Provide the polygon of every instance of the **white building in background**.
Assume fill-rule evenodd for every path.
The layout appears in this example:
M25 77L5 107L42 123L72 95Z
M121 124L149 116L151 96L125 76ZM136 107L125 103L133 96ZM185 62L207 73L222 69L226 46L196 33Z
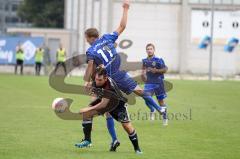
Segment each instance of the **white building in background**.
M145 45L150 42L156 44L157 56L163 57L171 72L202 74L207 74L209 70L209 48L205 50L198 49L198 46L203 37L210 36L211 20L210 4L211 0L133 0L129 14L129 19L126 31L120 37L118 42L127 39L133 42L132 46L127 49L118 48L118 51L126 53L129 61L139 61L146 56L145 49ZM84 30L90 27L95 27L99 29L101 33L112 32L118 26L122 13L122 0L65 0L65 28L73 31L71 42L72 46L70 52L75 52L84 53L88 46L84 40ZM231 37L240 38L240 0L215 0L215 6L217 11L215 12L214 31L213 64L213 73L216 75L227 76L236 74L240 74L240 45L231 53L224 52L224 46Z

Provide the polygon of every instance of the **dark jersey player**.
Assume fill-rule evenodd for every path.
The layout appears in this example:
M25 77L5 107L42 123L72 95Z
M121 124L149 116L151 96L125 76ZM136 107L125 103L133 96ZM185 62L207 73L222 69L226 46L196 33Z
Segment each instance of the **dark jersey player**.
M101 38L97 29L93 28L88 29L85 31L85 35L87 42L92 46L86 51L88 65L84 75L85 85L86 88L90 87L90 82L91 76L94 71L94 66L100 66L106 68L108 76L112 78L116 83L120 90L127 94L134 93L140 96L144 99L146 103L156 108L158 112L163 113L167 112L165 108L159 106L153 99L150 95L145 94L143 89L141 89L133 79L124 71L119 70L121 63L120 57L117 52L114 46L116 41L121 33L125 30L127 22L128 13L129 7L129 0L123 0L123 15L119 26L113 33L109 34L104 34Z
M95 80L92 84L92 88L103 89L113 93L117 96L119 101L117 105L115 105L116 103L116 99L112 98L111 99L111 95L107 96L104 96L96 91L93 93L96 95L96 99L90 104L90 107L84 108L80 110L80 113L87 114L89 115L83 115L83 118L86 123L83 125L84 137L83 141L75 145L75 146L80 148L87 147L91 146L91 140L92 120L92 116L93 118L94 114L98 114L101 115L105 113L107 107L108 109L112 107L111 111L109 112L114 119L121 123L124 129L127 133L136 153L141 154L142 153L139 147L138 142L138 138L137 134L130 121L129 118L128 112L126 106L126 100L122 95L119 89L116 84L111 78L107 77L107 71L103 68L99 67L96 71ZM90 113L93 112L92 114Z

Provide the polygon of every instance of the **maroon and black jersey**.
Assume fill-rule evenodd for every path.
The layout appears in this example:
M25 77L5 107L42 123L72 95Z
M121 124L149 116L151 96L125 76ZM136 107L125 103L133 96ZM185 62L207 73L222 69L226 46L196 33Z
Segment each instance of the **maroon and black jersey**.
M97 95L98 98L104 98L102 97L106 98L111 99L112 95L115 95L118 99L119 100L124 101L122 102L127 102L127 99L123 96L121 92L114 81L110 78L108 78L107 82L102 86L101 87L97 87L95 82L94 81L92 85L93 89L93 93Z
M102 86L101 87L97 87L95 81L93 84L93 92L97 97L98 98L89 105L91 105L93 106L101 102L102 98L106 98L109 99L109 102L106 107L105 107L100 110L98 110L99 115L101 115L105 113L105 112L109 112L115 120L120 121L118 122L126 123L130 121L129 118L126 106L127 100L122 94L119 90L117 86L114 81L110 78L108 78L107 82Z

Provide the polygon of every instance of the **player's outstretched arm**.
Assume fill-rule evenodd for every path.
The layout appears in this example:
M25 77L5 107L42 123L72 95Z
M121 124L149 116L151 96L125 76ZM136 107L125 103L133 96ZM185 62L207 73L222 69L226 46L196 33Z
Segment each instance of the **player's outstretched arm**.
M102 98L101 102L93 106L87 107L80 110L80 113L86 113L90 111L96 110L96 111L100 109L102 109L107 106L108 102L109 104L110 99L104 98Z
M89 60L88 63L87 68L84 75L85 87L86 91L87 89L87 88L91 86L90 82L91 78L92 73L93 75L94 61L93 60Z
M123 13L121 21L119 26L116 31L118 34L119 35L125 30L127 23L128 16L128 12L130 5L130 0L124 0L123 3Z

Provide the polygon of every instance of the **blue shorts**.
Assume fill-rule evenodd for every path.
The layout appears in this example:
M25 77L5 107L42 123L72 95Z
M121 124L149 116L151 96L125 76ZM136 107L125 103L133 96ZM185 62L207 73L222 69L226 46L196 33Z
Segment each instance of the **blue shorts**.
M131 94L137 86L137 82L132 79L128 74L127 72L123 71L119 71L115 73L110 76L116 83L120 90L127 94Z
M162 100L166 98L167 96L166 91L165 93L164 83L163 79L161 82L152 84L150 83L148 83L144 85L144 92L152 96L154 94L155 94L158 100Z

